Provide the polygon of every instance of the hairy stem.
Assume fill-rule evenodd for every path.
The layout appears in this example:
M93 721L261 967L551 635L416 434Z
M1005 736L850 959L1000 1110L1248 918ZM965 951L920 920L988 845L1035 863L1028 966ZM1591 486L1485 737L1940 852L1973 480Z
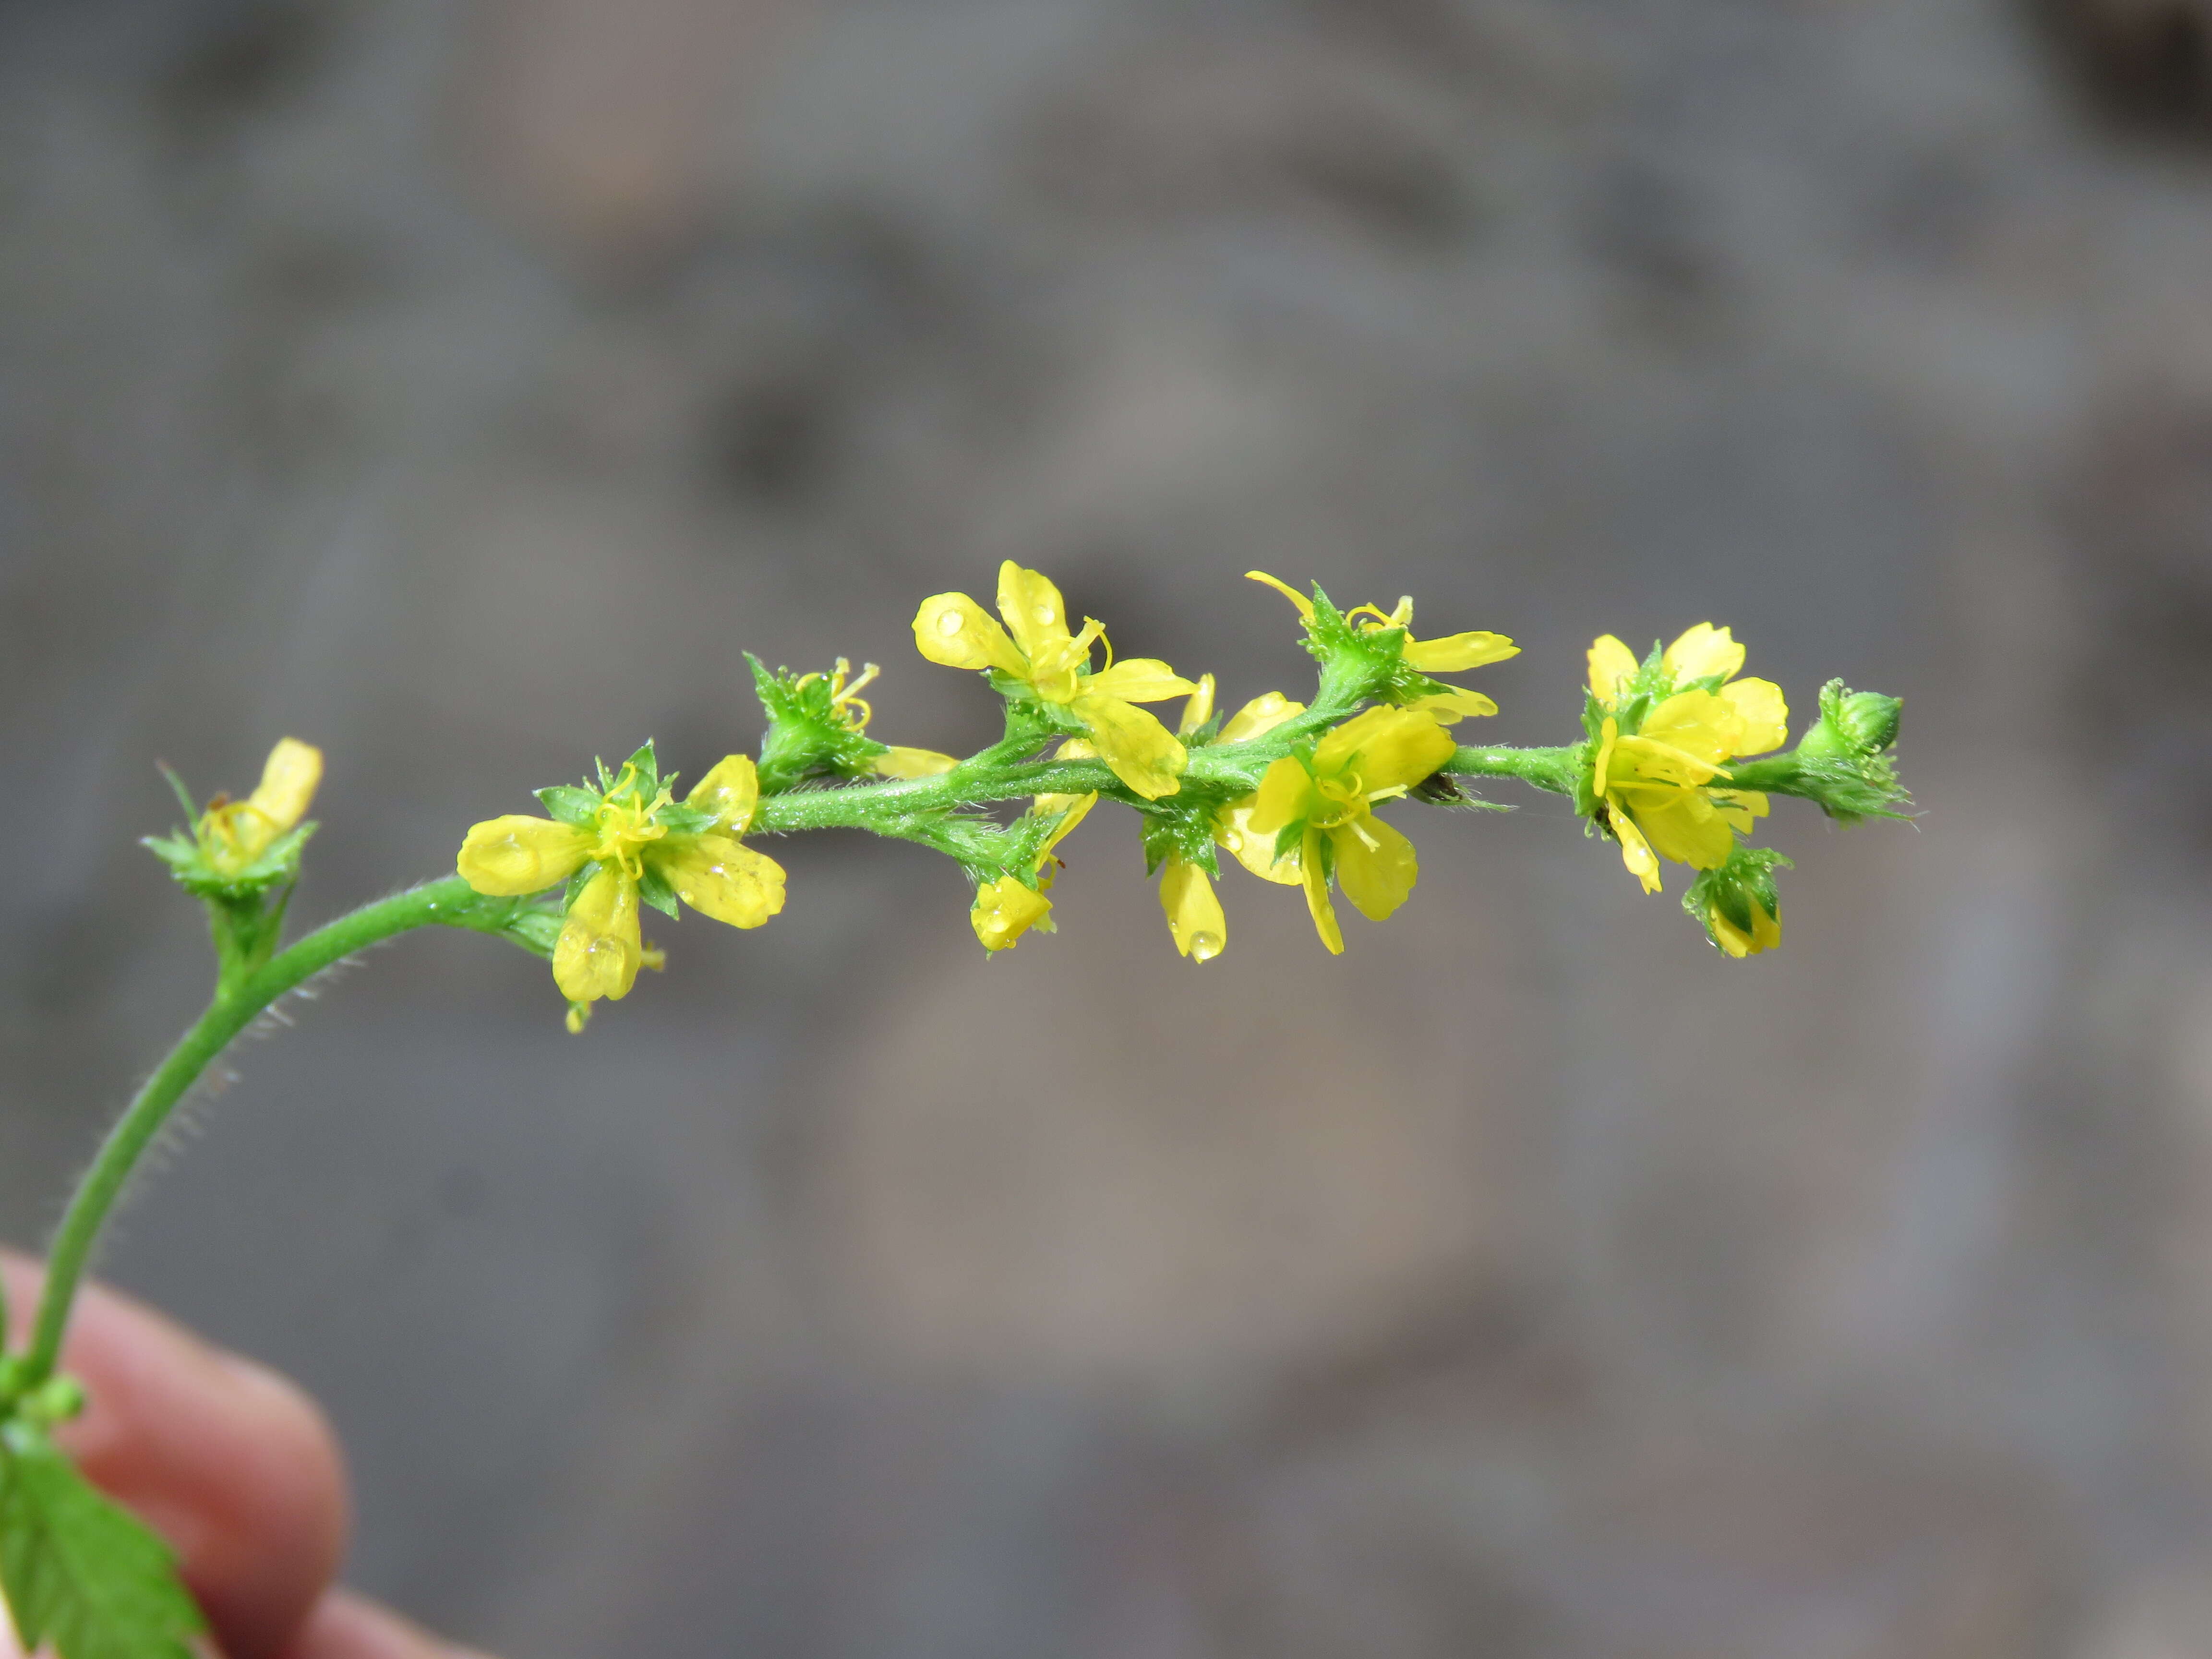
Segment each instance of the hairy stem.
M1537 788L1572 796L1576 790L1576 779L1579 768L1579 745L1547 748L1477 747L1462 746L1440 770L1453 775L1515 777Z
M517 913L521 901L482 898L457 877L428 883L359 908L319 928L223 989L149 1078L111 1131L72 1197L52 1247L29 1352L14 1380L18 1391L27 1392L52 1375L77 1288L103 1224L136 1166L174 1107L207 1066L240 1031L279 997L355 951L420 926L450 925L496 932Z

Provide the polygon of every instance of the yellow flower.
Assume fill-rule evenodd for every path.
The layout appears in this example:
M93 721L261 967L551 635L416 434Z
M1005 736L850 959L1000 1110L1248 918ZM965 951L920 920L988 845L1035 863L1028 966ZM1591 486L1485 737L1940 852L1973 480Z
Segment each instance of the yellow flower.
M1074 796L1039 796L1035 799L1031 813L1058 812L1059 819L1039 848L1034 867L1039 879L1033 889L1011 873L981 885L971 909L971 925L980 942L991 952L1014 947L1024 933L1032 930L1048 933L1054 930L1048 918L1053 904L1043 894L1054 883L1057 845L1083 818L1099 799L1095 793ZM1062 757L1086 757L1087 747L1077 740L1062 746ZM1070 754L1082 747L1085 756Z
M1590 693L1601 711L1591 784L1595 808L1621 846L1625 865L1649 893L1660 891L1660 856L1708 871L1723 863L1735 846L1735 836L1770 811L1764 793L1727 788L1726 761L1776 749L1787 737L1787 708L1779 687L1764 679L1734 680L1746 653L1727 630L1704 623L1685 632L1666 651L1647 696L1636 692L1641 668L1625 644L1611 635L1596 640L1589 654ZM1675 686L1699 681L1726 681L1713 690L1698 684L1677 691Z
M1486 631L1469 631L1425 641L1417 639L1410 629L1415 604L1411 596L1402 596L1393 611L1386 613L1371 604L1362 604L1342 614L1346 623L1355 623L1362 634L1396 629L1406 631L1400 659L1418 672L1425 676L1462 672L1518 655L1519 648L1508 636ZM1464 688L1453 687L1421 696L1401 706L1431 714L1440 724L1449 726L1468 715L1496 714L1498 706L1489 697ZM1248 578L1274 587L1293 604L1304 622L1311 624L1316 614L1313 601L1270 574L1247 572Z
M1752 924L1748 932L1740 927L1716 904L1709 908L1706 918L1711 939L1729 956L1740 959L1779 945L1783 930L1778 915L1753 899L1747 902Z
M881 671L877 664L864 664L861 674L847 683L850 669L848 659L838 658L828 678L832 712L854 733L864 732L872 714L872 705L858 694L878 678ZM959 764L955 757L924 749L890 745L872 762L877 775L891 778L916 778L941 775ZM817 672L801 675L793 687L796 690L825 678Z
M236 877L260 859L278 839L299 825L311 804L323 774L323 755L316 747L289 737L281 739L269 754L260 783L246 799L234 802L219 794L210 804L198 822L197 836L209 865L223 876Z
M1309 757L1284 757L1264 775L1248 828L1249 836L1279 838L1285 830L1297 834L1300 871L1310 912L1322 942L1334 954L1345 948L1328 889L1330 869L1353 905L1371 920L1383 920L1404 902L1416 882L1419 864L1411 842L1373 814L1375 803L1403 795L1449 761L1457 746L1431 713L1391 708L1373 708L1337 727L1321 740Z
M1296 849L1277 860L1273 836L1255 836L1249 823L1259 799L1256 793L1231 803L1216 816L1213 838L1252 873L1283 884L1300 884L1303 880ZM1256 737L1304 712L1305 705L1273 691L1249 702L1225 722L1217 741L1233 744Z
M998 597L1004 628L967 594L951 592L933 596L921 605L913 625L918 649L926 658L945 666L996 671L1028 686L1041 701L1071 715L1085 727L1101 757L1130 790L1150 799L1176 793L1188 757L1184 747L1153 715L1134 705L1193 692L1196 687L1158 659L1112 660L1095 673L1088 669L1091 651L1104 635L1102 623L1088 618L1079 634L1069 634L1061 596L1047 577L1008 561L1001 566Z
M560 989L574 1005L626 996L641 967L658 966L658 954L641 938L640 900L672 908L678 900L703 915L741 928L759 927L784 907L785 875L779 865L739 842L758 807L758 780L751 757L731 755L709 771L678 810L654 771L648 747L598 791L576 789L544 792L570 822L514 814L477 824L469 831L457 860L458 872L479 894L514 897L540 892L568 881L588 866L598 866L570 902L553 954L553 973Z
M1172 853L1164 860L1159 889L1160 902L1179 953L1200 963L1212 959L1226 947L1226 919L1206 871Z

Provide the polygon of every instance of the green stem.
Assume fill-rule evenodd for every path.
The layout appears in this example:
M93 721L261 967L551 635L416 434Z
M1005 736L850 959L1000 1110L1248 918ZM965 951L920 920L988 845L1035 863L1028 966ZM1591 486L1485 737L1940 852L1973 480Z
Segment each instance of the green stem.
M1449 775L1515 777L1537 788L1572 796L1576 792L1581 758L1580 744L1551 748L1462 747L1441 769Z
M13 1380L17 1393L27 1393L52 1375L77 1288L101 1227L139 1159L157 1135L173 1108L228 1044L274 1000L350 954L416 927L438 924L498 932L521 908L521 900L482 898L457 877L434 881L363 907L312 933L224 989L167 1056L114 1126L70 1202L51 1250L30 1349Z

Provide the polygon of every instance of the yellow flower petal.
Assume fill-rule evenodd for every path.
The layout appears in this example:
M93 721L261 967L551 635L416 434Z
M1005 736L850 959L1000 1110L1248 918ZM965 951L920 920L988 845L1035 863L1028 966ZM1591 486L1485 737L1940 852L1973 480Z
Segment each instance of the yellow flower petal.
M959 763L955 757L920 748L892 746L874 761L874 769L878 775L891 778L910 779L938 775L953 769Z
M784 908L786 876L779 864L728 836L709 833L689 838L672 838L652 854L653 863L683 902L706 916L740 928L757 927Z
M1042 920L1053 908L1050 901L1009 875L980 887L971 911L971 924L979 940L988 950L994 951L1013 947L1021 935Z
M1667 805L1656 807L1635 806L1635 820L1654 849L1663 857L1701 869L1715 868L1724 862L1735 846L1734 832L1726 818L1698 791L1683 791Z
M1620 638L1607 634L1595 641L1588 653L1589 684L1592 694L1602 706L1610 708L1618 704L1624 684L1634 678L1638 669L1638 660Z
M1492 632L1472 631L1427 641L1408 640L1403 648L1402 660L1419 672L1429 674L1460 672L1499 661L1517 654L1520 649L1509 637Z
M728 755L706 774L688 796L685 805L696 810L712 811L716 818L716 830L740 836L750 828L759 801L759 785L755 761L746 755Z
M1164 862L1159 890L1160 901L1179 953L1201 963L1220 954L1225 945L1226 919L1204 870L1172 855Z
M1345 949L1340 928L1329 897L1327 879L1323 875L1318 848L1319 833L1310 830L1306 833L1301 850L1304 888L1310 912L1320 939L1332 954L1341 954Z
M1783 691L1775 683L1758 678L1735 681L1722 687L1718 695L1741 722L1732 745L1733 754L1747 756L1765 753L1786 741L1788 711Z
M949 592L924 600L913 623L917 649L928 660L955 668L980 670L995 667L1018 678L1027 678L1030 665L1000 623L966 594Z
M261 781L245 804L265 820L271 832L269 840L296 826L304 817L322 777L325 760L319 749L289 736L276 744L267 759Z
M1423 696L1402 706L1409 709L1430 714L1441 726L1450 726L1467 715L1493 715L1498 712L1497 702L1486 696L1466 689L1454 687L1442 692Z
M1389 916L1409 896L1418 877L1418 861L1413 843L1400 832L1371 814L1332 832L1336 879L1347 897L1364 917L1379 921Z
M1249 702L1225 722L1219 735L1220 742L1239 742L1258 736L1304 711L1305 705L1273 690Z
M1741 723L1733 708L1716 694L1700 690L1677 693L1654 706L1638 727L1638 737L1668 746L1703 764L1724 762L1734 751L1730 744Z
M1302 620L1310 623L1315 613L1311 599L1276 578L1261 571L1246 572L1247 578L1267 585L1283 594L1296 607Z
M1609 792L1612 758L1618 745L1618 720L1611 716L1603 719L1601 729L1600 743L1595 762L1593 791L1597 797L1603 799Z
M1630 872L1638 878L1646 894L1656 894L1662 890L1658 864L1650 846L1626 813L1608 806L1606 816L1620 842L1624 862Z
M1060 814L1060 821L1050 831L1040 847L1036 867L1042 870L1057 846L1087 815L1100 798L1095 792L1075 796L1041 796L1035 799L1042 810L1057 810ZM1043 807L1047 801L1055 803L1052 808Z
M1081 681L1080 694L1105 696L1135 703L1148 702L1196 692L1197 684L1178 675L1163 660L1146 659L1126 659Z
M1729 628L1716 629L1709 623L1702 623L1684 632L1667 649L1662 658L1662 669L1677 684L1717 676L1724 679L1739 672L1745 658L1745 647L1733 640Z
M1709 917L1715 942L1729 956L1738 959L1778 946L1781 940L1781 923L1753 899L1749 901L1753 928L1747 934L1737 927L1717 905L1711 907Z
M1297 885L1303 880L1297 849L1294 848L1279 861L1274 858L1274 835L1255 832L1251 824L1258 799L1255 793L1231 805L1218 814L1214 827L1214 839L1253 874L1278 884Z
M1294 757L1285 756L1273 763L1263 777L1248 821L1248 830L1271 844L1274 836L1285 827L1310 817L1314 781L1303 764Z
M1215 698L1216 678L1211 672L1201 675L1180 717L1176 732L1178 738L1186 737L1205 725L1212 717Z
M643 957L635 884L613 868L605 868L591 879L571 908L553 952L552 967L557 987L573 1002L583 1003L599 999L618 1000L629 994Z
M1362 787L1370 796L1380 790L1412 786L1430 776L1455 754L1457 745L1430 714L1413 710L1377 706L1335 728L1316 745L1313 763L1316 775L1330 778L1349 770L1357 771Z
M1087 691L1079 692L1070 706L1088 728L1099 756L1130 790L1149 799L1176 793L1188 758L1184 746L1152 714L1122 700Z
M1070 637L1062 598L1057 587L1044 575L1009 561L1003 562L999 577L998 605L1016 646L1033 661L1066 644Z
M1769 798L1762 792L1723 790L1716 789L1706 792L1717 813L1735 830L1748 835L1757 818L1767 817L1771 809Z
M586 863L593 841L586 830L528 815L508 815L471 826L457 860L457 872L476 891L489 896L520 896L543 891L565 881Z

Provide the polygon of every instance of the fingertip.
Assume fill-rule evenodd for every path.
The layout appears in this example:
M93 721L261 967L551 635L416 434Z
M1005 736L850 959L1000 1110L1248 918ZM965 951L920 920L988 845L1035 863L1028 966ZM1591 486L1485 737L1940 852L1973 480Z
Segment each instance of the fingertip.
M283 1659L488 1659L488 1656L443 1642L389 1610L343 1589L332 1589L321 1598Z
M184 1577L205 1610L229 1659L265 1659L280 1650L336 1574L349 1522L343 1461L335 1436L319 1407L295 1384L267 1368L216 1349L158 1313L106 1288L88 1285L79 1297L62 1364L86 1384L87 1411L57 1435L88 1479L157 1530L178 1553ZM19 1322L40 1279L37 1264L0 1252L13 1314Z

